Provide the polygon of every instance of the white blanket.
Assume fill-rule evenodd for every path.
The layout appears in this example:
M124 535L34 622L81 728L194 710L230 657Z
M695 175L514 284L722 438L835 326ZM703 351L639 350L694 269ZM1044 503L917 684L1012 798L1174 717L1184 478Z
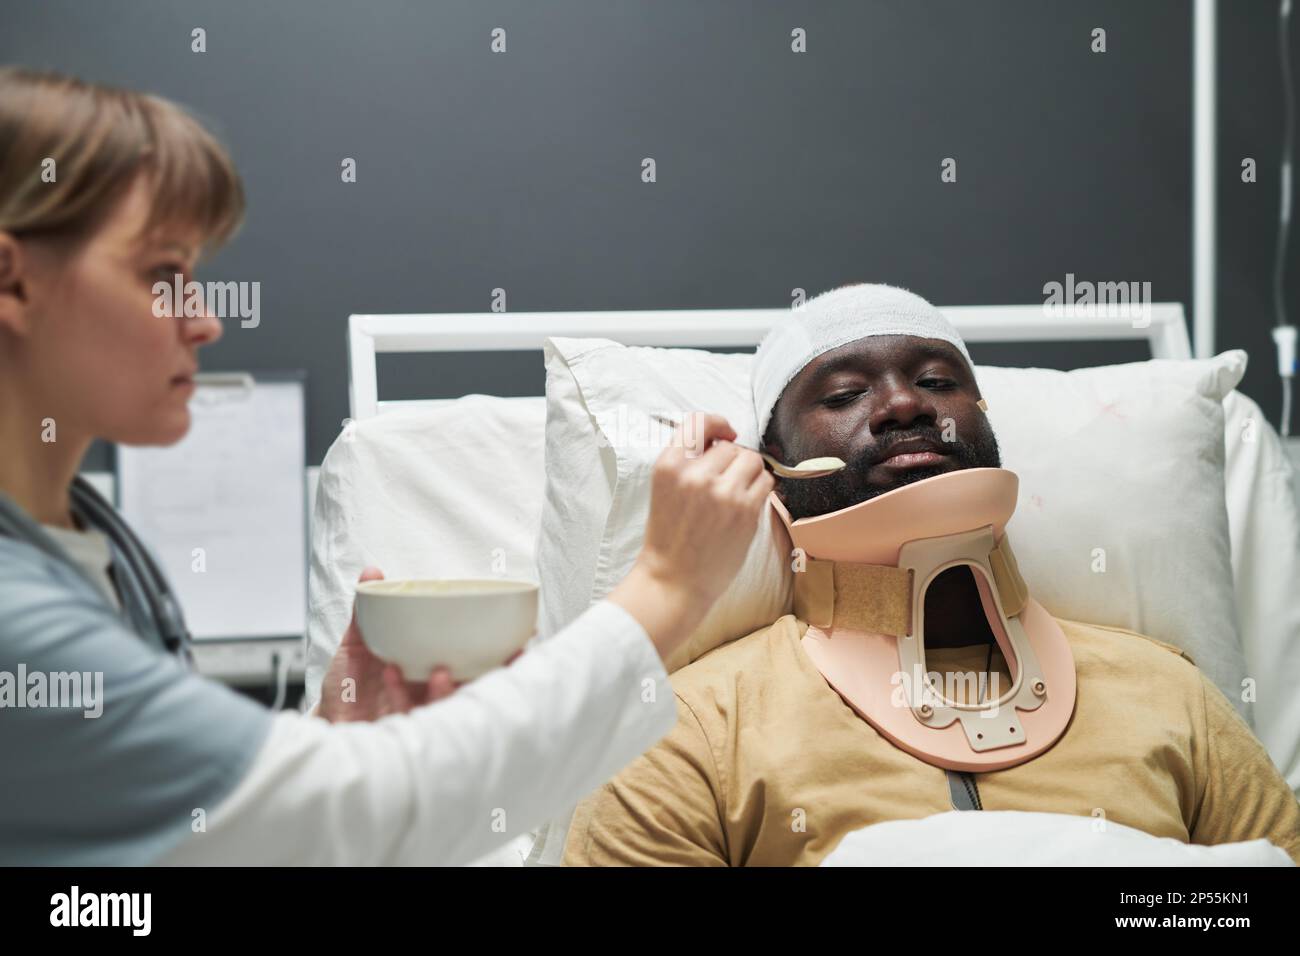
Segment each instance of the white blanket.
M1015 811L952 811L920 819L881 823L850 833L822 863L826 866L1294 866L1284 851L1264 839L1213 846L1188 845L1172 838L1160 838L1111 821L1073 815Z

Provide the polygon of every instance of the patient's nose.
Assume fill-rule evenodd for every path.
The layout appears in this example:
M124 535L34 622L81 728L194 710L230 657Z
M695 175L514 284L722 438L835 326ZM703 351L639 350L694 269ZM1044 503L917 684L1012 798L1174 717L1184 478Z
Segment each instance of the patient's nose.
M908 426L919 418L927 417L933 420L937 417L937 410L930 392L906 380L895 380L886 383L877 390L877 400L870 414L870 426L873 434L877 434L892 423L898 426Z

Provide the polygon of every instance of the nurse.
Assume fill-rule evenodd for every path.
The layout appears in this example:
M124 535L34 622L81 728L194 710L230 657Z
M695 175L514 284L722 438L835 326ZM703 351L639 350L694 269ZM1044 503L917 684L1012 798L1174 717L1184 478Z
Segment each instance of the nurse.
M51 695L0 711L0 864L273 863L277 864L468 863L570 807L661 738L676 722L675 700L662 662L688 637L740 566L772 483L757 455L734 446L735 432L719 417L699 415L657 462L644 547L624 582L561 633L475 682L453 689L442 671L423 686L405 685L367 650L352 624L326 677L321 700L339 700L342 680L356 681L356 704L311 715L275 714L192 671L176 616L157 600L167 585L135 550L132 535L76 471L92 440L168 446L185 436L198 351L221 336L221 324L212 316L154 315L154 283L192 274L199 256L231 236L243 213L242 187L227 154L195 120L167 100L42 73L0 69L0 673L53 675L49 686L68 687L57 675L90 675L100 697L92 711Z

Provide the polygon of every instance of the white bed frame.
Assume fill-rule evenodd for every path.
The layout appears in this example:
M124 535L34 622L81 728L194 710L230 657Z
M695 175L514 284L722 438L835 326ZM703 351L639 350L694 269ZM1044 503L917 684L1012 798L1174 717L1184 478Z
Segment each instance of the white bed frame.
M778 318L788 313L786 309L747 310L610 311L531 313L459 313L352 315L348 318L350 418L360 421L385 412L436 405L448 400L378 401L377 355L385 353L540 350L548 337L605 337L627 345L671 347L754 347ZM1016 342L1145 340L1155 358L1186 359L1192 356L1182 303L1153 303L1139 326L1131 318L1049 316L1042 303L1029 305L944 307L940 309L968 342Z

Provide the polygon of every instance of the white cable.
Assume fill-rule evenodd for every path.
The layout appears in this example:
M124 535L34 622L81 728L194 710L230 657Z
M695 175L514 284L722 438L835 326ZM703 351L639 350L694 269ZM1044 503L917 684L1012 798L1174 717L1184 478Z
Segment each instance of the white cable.
M1278 365L1283 393L1280 433L1283 437L1289 436L1292 399L1292 380L1296 371L1296 326L1288 323L1285 300L1285 268L1292 200L1292 171L1295 130L1295 101L1290 56L1290 26L1291 0L1279 0L1279 58L1283 82L1284 104L1284 126L1280 174L1280 199L1279 222L1273 280L1274 303L1276 322L1273 334L1278 353Z
M1282 378L1283 400L1280 434L1284 438L1288 437L1290 433L1290 419L1292 404L1292 377Z
M276 713L283 708L287 695L287 682L289 670L288 655L282 655L277 652L272 654L272 666L276 689L276 695L270 709Z
M1283 83L1284 111L1283 137L1280 164L1280 194L1279 225L1274 268L1274 301L1276 324L1282 326L1287 324L1284 294L1285 260L1289 238L1292 198L1292 167L1294 147L1294 123L1295 101L1290 58L1290 0L1281 0L1279 12L1279 60Z

